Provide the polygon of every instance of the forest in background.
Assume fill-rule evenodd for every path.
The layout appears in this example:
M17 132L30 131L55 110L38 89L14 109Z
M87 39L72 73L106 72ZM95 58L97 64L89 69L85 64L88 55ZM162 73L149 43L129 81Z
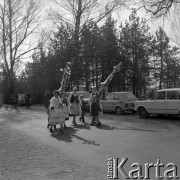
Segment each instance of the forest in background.
M149 27L146 19L138 17L136 9L132 9L132 12L128 19L118 27L115 19L113 18L111 13L107 13L104 22L99 25L96 20L87 21L80 30L78 30L78 37L76 37L76 32L69 24L62 21L58 24L49 41L48 46L43 41L39 40L39 43L32 56L33 62L26 63L24 71L18 76L14 73L13 82L13 89L8 92L10 81L7 80L8 76L6 69L2 72L0 88L1 93L8 99L10 93L14 91L21 93L30 92L34 103L43 103L45 89L52 91L56 89L59 89L62 76L59 68L64 68L68 61L74 61L72 68L72 73L69 84L66 88L66 91L71 91L74 85L79 89L83 89L89 92L92 85L99 87L100 82L104 81L112 71L114 66L121 62L120 70L114 77L108 88L107 92L118 91L130 91L140 98L149 98L155 90L165 88L180 87L180 75L179 48L170 43L170 39L166 34L162 27L159 27L154 34L150 34L150 27Z

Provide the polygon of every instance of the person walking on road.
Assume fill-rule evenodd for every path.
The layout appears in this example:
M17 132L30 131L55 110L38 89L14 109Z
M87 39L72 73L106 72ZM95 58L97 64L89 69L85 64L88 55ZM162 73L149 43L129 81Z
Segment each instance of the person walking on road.
M99 109L100 107L102 111L102 108L100 102L99 92L97 90L96 86L93 86L92 89L92 93L90 95L90 114L92 115L91 109L93 100L93 96L97 97L96 98L96 102L98 103L99 107Z
M26 105L27 108L30 108L30 100L31 96L29 92L28 91L25 95Z
M62 110L63 112L62 108L63 110L63 104L61 98L59 96L59 91L57 90L55 90L53 94L54 95L51 99L50 102L50 106L48 121L48 126L52 126L50 127L50 131L52 134L52 127L54 126L55 131L56 129L56 125L60 124L60 133L64 133L63 128L63 127L65 120L65 115L64 117Z
M80 96L81 102L81 115L79 119L81 121L84 123L85 123L85 119L84 119L86 107L85 109L85 101L83 100L84 96L82 95Z
M101 111L101 109L99 105L99 102L97 100L96 94L95 96L94 94L91 106L91 112L93 117L92 118L91 125L94 126L100 126L101 124L101 122L99 120L99 111Z
M70 103L70 113L73 117L73 119L72 123L75 125L77 125L76 122L76 116L79 116L81 113L80 104L81 106L81 100L77 92L77 88L75 87L74 86L73 91L69 96L68 100Z
M17 109L18 101L18 96L17 92L15 92L12 97L12 104L14 109Z

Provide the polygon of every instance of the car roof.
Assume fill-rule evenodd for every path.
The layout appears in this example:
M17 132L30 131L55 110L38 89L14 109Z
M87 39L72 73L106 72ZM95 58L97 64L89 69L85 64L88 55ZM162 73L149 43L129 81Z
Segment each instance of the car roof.
M122 91L120 92L111 92L107 94L122 94L125 93L123 94L128 93L133 93L131 92Z
M90 93L87 91L78 91L78 93Z
M180 88L170 88L166 89L161 89L157 91L180 91Z
M79 93L87 92L90 93L88 91L76 91ZM64 92L67 93L72 93L72 91L70 92Z

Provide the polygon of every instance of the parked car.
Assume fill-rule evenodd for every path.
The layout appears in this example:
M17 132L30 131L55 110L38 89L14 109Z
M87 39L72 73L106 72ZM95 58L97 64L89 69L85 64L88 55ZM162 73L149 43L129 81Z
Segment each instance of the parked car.
M18 95L18 104L19 106L23 106L27 104L26 103L25 94L21 93L19 94ZM29 102L31 106L32 104L32 100L30 97L30 101Z
M111 92L113 93L108 93L105 99L100 101L102 105L102 108L103 112L108 111L113 111L117 113L115 114L122 114L126 111L136 112L134 110L134 102L138 100L138 99L133 93L129 92Z
M135 104L135 109L138 113L138 114L141 118L145 118L149 117L150 114L154 114L169 115L179 115L180 113L180 88L172 88L170 89L162 89L157 91L154 96L152 100L136 101Z
M83 95L84 97L85 104L86 110L89 110L90 108L90 98L89 100L90 96L90 93L87 91L79 91L77 92L79 95ZM67 97L68 98L71 92L66 92L64 95L64 97Z

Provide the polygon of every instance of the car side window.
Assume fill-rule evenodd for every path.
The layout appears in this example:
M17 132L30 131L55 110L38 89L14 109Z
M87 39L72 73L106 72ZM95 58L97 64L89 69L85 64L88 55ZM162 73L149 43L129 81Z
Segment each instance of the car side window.
M112 99L116 100L120 100L119 94L114 94L114 98Z
M161 92L157 92L155 96L154 100L162 100L166 99L166 92L164 91L159 91Z
M167 100L177 100L177 91L167 91Z
M109 94L106 96L106 100L113 100L113 94Z

